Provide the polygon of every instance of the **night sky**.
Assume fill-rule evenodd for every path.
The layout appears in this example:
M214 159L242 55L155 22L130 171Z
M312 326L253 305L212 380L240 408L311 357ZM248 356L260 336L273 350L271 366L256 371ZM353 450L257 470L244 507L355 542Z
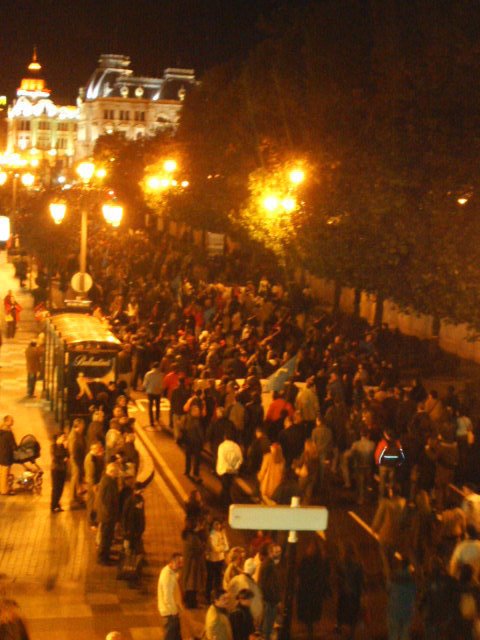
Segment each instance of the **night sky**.
M31 58L33 45L37 45L38 57L54 99L62 103L74 103L79 87L85 85L96 66L100 53L116 53L129 55L133 61L131 66L136 74L159 76L167 66L182 66L195 69L198 77L211 67L228 59L244 56L250 47L263 37L257 26L260 18L269 16L280 2L276 0L35 0L0 0L0 94L7 94L10 101Z

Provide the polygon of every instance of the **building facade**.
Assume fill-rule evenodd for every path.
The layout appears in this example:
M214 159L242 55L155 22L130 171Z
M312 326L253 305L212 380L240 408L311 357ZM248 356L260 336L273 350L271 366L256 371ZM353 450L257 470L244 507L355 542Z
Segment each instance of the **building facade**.
M16 98L8 109L7 122L8 126L7 141L7 154L17 154L39 165L51 168L55 166L60 169L70 165L74 158L79 112L77 106L65 106L57 105L50 97L51 92L42 76L42 69L34 50L33 58L27 69L27 73L16 92Z
M102 135L122 131L128 139L136 139L162 131L174 130L177 125L182 104L186 95L196 83L193 69L166 69L162 78L140 77L133 74L130 58L124 55L102 54L99 60L99 65L91 77L86 87L80 89L77 101L79 115L75 157L78 160L92 155L97 138Z

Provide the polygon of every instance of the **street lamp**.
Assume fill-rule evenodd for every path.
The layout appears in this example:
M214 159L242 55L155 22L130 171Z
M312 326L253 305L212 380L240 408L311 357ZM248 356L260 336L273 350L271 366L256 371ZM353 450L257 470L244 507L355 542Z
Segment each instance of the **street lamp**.
M26 187L32 187L35 181L35 177L33 174L29 173L25 173L21 175L21 180L22 184Z
M79 289L83 294L88 287L85 287L85 276L87 272L87 249L88 227L88 195L94 192L98 193L98 189L92 187L91 183L93 176L104 177L107 173L102 169L97 169L93 162L82 162L77 166L76 171L82 181L82 185L79 190L80 198L81 223L80 242L80 253L79 264L80 272ZM119 227L123 214L123 207L118 204L111 203L105 203L102 207L102 212L106 222L115 227ZM49 204L50 215L56 224L60 224L65 217L67 210L67 206L65 202L61 201L54 201Z
M171 159L167 159L164 163L163 167L165 168L163 169L169 173L172 173L176 171L177 167L177 163L175 160Z
M305 177L305 173L302 169L298 168L295 168L290 171L289 175L289 179L292 184L296 185L300 184L304 181Z

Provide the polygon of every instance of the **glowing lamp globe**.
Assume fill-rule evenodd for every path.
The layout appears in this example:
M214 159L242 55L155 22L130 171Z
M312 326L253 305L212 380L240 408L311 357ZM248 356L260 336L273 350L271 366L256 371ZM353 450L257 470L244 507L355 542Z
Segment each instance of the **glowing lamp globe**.
M272 195L268 196L266 196L263 201L263 205L265 209L269 212L273 212L278 208L279 204L279 200L276 196Z
M106 204L102 206L102 212L106 221L114 227L118 227L122 219L123 213L123 207L119 205Z
M65 216L66 212L66 204L61 202L56 202L54 203L50 203L49 208L51 216L55 223L56 224L60 224L63 220Z
M77 166L76 171L78 175L84 183L89 183L92 178L95 172L95 165L90 162L82 162Z
M301 169L296 168L291 170L289 176L290 182L297 185L303 182L305 178L305 174L303 170Z
M162 186L160 178L157 176L150 176L147 180L147 186L149 190L155 191L161 188Z
M287 197L282 200L281 204L285 212L289 213L293 212L296 208L296 203L295 199L290 197Z
M170 172L168 173L174 172L177 168L177 163L174 159L170 159L165 161L163 166L165 171Z
M26 173L22 175L21 180L22 184L26 187L30 187L34 184L35 180L35 176L30 173Z

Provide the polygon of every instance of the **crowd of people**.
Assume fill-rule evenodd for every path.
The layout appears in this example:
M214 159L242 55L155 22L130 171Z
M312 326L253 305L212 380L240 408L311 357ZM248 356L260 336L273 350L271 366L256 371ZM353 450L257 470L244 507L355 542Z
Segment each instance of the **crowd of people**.
M89 426L77 418L68 435L58 434L53 445L52 512L59 511L67 461L72 471L68 497L72 506L85 501L90 525L98 528L99 561L111 563L110 549L116 536L136 552L143 552L138 516L132 536L126 505L143 499L136 478L134 436L128 412L128 395L144 390L149 400L149 429L159 429L161 399L169 401L168 427L185 456L185 474L200 486L202 465L207 464L222 482L221 500L226 507L233 499L239 474L249 483L256 499L266 504L289 504L293 496L300 496L303 504L334 504L339 493L373 516L371 531L378 539L388 598L387 619L390 639L408 638L415 611L421 613L426 637L475 639L480 615L480 589L477 585L480 567L480 513L479 476L480 431L470 399L450 387L444 395L425 388L420 377L408 380L402 371L397 336L384 327L374 329L358 320L332 316L315 307L310 290L283 284L259 269L241 283L238 278L245 270L238 255L206 258L193 254L188 243L163 236L154 243L145 233L133 233L114 243L101 235L89 255L94 283L94 314L112 327L124 344L118 358L118 384L94 400ZM206 637L212 640L247 640L257 632L269 639L279 618L283 580L282 540L259 532L249 549L230 547L223 521L210 516L199 491L194 491L186 509L182 552L175 553L159 576L158 603L168 640L180 638L181 610L211 604L206 615ZM321 619L323 601L332 595L331 581L336 584L338 629L352 638L357 627L367 619L363 599L364 569L353 544L344 543L334 559L329 557L323 543L315 537L308 541L296 578L297 615L313 638L315 622ZM262 381L269 377L274 392L265 405ZM285 382L277 386L279 370L287 373Z

